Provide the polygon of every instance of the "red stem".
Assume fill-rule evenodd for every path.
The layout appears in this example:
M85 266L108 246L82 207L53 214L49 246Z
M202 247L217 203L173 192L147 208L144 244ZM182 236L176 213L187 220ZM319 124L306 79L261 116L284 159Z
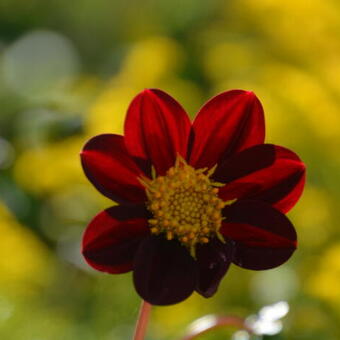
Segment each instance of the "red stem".
M136 324L133 340L144 340L145 334L146 332L151 310L152 305L145 301L142 301L139 312L138 318Z

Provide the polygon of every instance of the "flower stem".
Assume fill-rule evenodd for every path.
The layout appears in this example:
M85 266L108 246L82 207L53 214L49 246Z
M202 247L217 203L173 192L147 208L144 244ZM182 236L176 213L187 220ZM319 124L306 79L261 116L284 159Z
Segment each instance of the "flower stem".
M144 340L145 335L149 319L151 309L152 305L147 302L143 300L140 307L138 318L136 324L133 340Z

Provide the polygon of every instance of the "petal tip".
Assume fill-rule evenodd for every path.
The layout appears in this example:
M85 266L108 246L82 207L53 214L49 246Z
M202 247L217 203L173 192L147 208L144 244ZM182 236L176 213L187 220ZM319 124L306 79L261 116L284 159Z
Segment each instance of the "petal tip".
M140 95L145 96L150 96L157 95L157 91L159 93L161 92L165 92L161 90L156 88L144 88L144 89L140 94Z
M248 98L250 99L248 100L260 102L256 94L254 93L256 92L250 91L244 91L244 95Z
M159 89L155 88L144 88L141 92L136 95L135 99L139 98L140 99L149 100L153 101L157 100L157 97L160 97L163 93L163 95L167 95L167 93Z
M239 96L249 101L250 102L258 102L260 105L261 103L254 91L250 90L236 90L234 91L238 91Z
M151 94L149 93L152 92L153 89L151 88L144 88L144 90L140 93L143 95Z

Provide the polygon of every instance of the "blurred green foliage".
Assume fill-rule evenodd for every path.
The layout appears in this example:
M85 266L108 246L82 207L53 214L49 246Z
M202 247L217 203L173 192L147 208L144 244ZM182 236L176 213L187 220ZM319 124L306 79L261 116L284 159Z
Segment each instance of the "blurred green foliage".
M85 179L80 168L78 154L81 147L89 137L99 133L121 133L126 109L133 96L146 87L160 87L179 100L192 116L210 96L232 88L252 89L264 103L267 125L267 141L286 146L296 151L308 166L308 183L303 198L290 215L298 231L300 246L293 258L284 266L268 272L250 272L233 267L224 280L216 296L208 300L195 295L179 305L154 309L148 339L178 339L188 323L204 314L216 313L246 316L255 312L263 305L281 300L289 301L291 310L284 323L283 333L276 339L313 340L335 340L340 338L340 230L338 226L340 190L340 114L340 3L335 0L175 0L115 1L63 0L1 0L0 5L0 261L0 338L8 340L112 340L126 339L131 336L139 302L129 275L113 276L96 273L85 265L79 253L81 235L88 221L111 202L97 193ZM228 332L219 331L201 339L220 339L227 338Z

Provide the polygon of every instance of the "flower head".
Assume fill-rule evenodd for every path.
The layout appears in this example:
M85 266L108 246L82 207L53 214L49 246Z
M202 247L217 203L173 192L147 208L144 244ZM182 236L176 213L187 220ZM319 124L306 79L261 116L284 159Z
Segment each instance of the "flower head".
M99 135L89 140L82 150L81 157L84 172L93 185L103 194L119 204L100 213L91 221L84 234L83 241L83 254L88 263L97 270L114 274L132 271L135 288L143 299L155 305L165 305L179 302L187 298L195 290L205 297L213 296L231 263L247 269L259 270L273 268L287 261L296 248L297 239L294 227L284 214L296 204L303 190L305 178L305 167L297 155L286 148L264 143L265 130L263 109L257 97L251 92L236 90L225 92L213 98L203 106L192 124L184 110L177 101L161 90L149 89L137 95L129 106L125 123L125 136L110 134Z

